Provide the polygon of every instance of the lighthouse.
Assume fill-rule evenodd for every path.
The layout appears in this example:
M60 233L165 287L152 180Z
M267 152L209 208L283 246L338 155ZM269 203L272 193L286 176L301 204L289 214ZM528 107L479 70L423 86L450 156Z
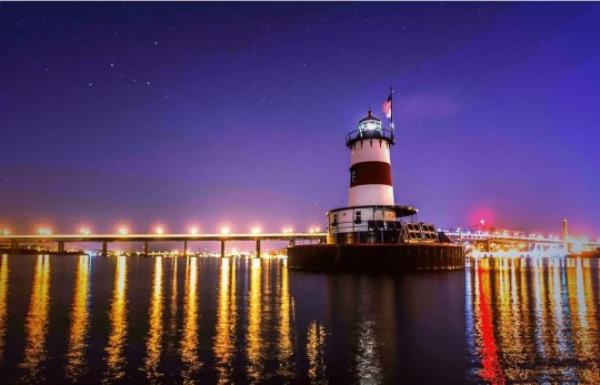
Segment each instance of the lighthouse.
M461 245L455 244L432 224L418 221L416 207L396 204L393 184L390 154L396 140L391 117L391 107L392 90L383 109L390 121L386 128L370 109L366 116L358 121L345 138L346 147L350 154L348 205L327 211L327 239L326 243L293 245L288 248L288 267L321 271L396 272L412 270L440 270L464 268L464 251Z
M369 110L366 117L358 121L357 127L346 135L346 146L350 153L350 171L348 199L348 206L331 210L327 213L328 221L328 242L339 244L370 243L396 243L402 240L402 223L399 219L406 216L413 216L417 213L416 209L410 206L401 206L395 204L390 154L395 138L392 124L389 128L384 128L380 119Z

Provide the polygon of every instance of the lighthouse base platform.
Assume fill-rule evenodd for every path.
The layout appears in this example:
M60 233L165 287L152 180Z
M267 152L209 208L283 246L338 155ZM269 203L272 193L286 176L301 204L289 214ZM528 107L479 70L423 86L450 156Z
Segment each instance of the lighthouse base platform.
M342 272L393 273L411 271L452 270L465 268L465 255L462 246L449 243L400 243L398 244L333 244L299 245L288 247L288 266L297 269L317 271Z

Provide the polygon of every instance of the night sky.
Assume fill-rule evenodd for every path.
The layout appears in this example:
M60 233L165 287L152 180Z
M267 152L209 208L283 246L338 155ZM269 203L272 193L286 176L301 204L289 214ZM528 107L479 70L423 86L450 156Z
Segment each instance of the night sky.
M213 232L228 223L234 231L246 231L258 224L265 230L280 231L284 225L300 230L316 225L324 227L326 210L347 204L349 153L343 140L371 106L378 117L391 84L396 89L394 107L397 141L391 155L397 204L412 204L420 209L420 219L445 227L470 225L483 216L496 227L560 233L560 219L568 216L571 228L596 238L600 232L600 4L389 4L281 4L273 3L67 4L1 3L0 8L0 226L9 226L13 232L31 232L42 223L57 231L71 232L84 222L97 232L111 232L122 222L139 232L150 231L155 223L163 223L169 231L184 231L194 222L202 231Z

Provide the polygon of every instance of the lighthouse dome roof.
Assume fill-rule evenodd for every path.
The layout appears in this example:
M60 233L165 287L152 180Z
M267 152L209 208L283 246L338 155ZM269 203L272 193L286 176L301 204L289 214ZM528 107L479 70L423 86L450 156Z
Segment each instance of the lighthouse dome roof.
M370 120L377 121L381 122L382 121L378 118L372 115L372 111L370 109L367 116L359 121L359 123Z

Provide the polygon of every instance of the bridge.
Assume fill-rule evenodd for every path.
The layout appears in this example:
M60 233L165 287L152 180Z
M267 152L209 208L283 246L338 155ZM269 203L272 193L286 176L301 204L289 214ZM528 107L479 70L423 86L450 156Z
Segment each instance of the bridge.
M298 242L325 242L328 233L317 232L303 233L285 232L281 233L237 233L225 234L221 233L205 234L77 234L35 235L0 235L0 250L18 251L21 245L56 243L56 252L62 253L66 252L65 245L69 243L101 243L101 255L108 256L108 243L141 243L143 247L143 255L149 255L149 243L164 242L181 242L183 246L183 253L187 255L189 242L220 242L220 255L225 256L225 248L226 242L235 241L251 241L255 242L256 255L261 255L261 241L282 241L292 245ZM478 252L491 253L508 249L526 254L554 252L566 254L572 251L577 252L592 250L600 248L600 240L590 241L567 236L567 241L557 236L544 236L540 234L527 234L504 231L500 232L495 232L460 230L448 230L443 232L453 241L467 246Z
M504 249L511 249L515 251L526 253L543 253L551 251L561 252L565 254L572 252L576 252L591 251L600 247L600 240L592 241L582 238L577 238L569 236L564 237L552 236L546 236L539 234L527 234L518 232L500 231L501 232L448 230L444 233L449 236L453 241L473 247L473 250L492 253L492 252Z
M283 233L271 233L257 234L253 233L223 234L67 234L45 235L0 235L0 246L4 246L4 250L18 251L20 246L28 244L40 244L55 243L57 253L64 253L66 243L100 243L103 257L108 255L108 243L126 243L137 242L143 244L144 255L149 255L149 243L154 242L182 242L184 255L188 253L188 246L190 242L220 242L220 255L225 257L225 243L231 241L251 241L255 242L256 254L260 256L262 241L284 241L292 245L299 241L318 242L325 242L327 234L318 232L300 233L285 232Z

